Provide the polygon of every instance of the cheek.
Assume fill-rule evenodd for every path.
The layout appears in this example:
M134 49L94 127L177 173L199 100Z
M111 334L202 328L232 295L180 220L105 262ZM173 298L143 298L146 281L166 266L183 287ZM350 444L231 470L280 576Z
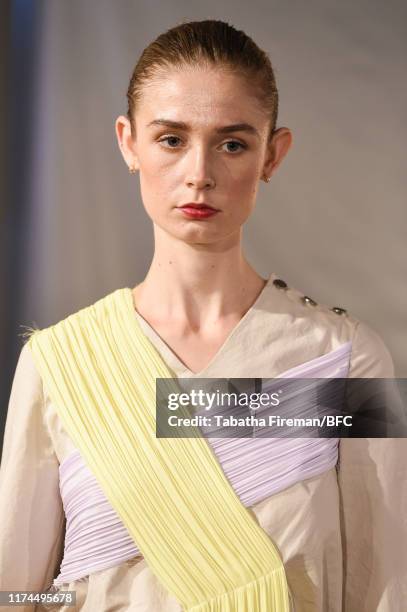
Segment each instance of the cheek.
M151 146L139 147L143 154L139 157L140 165L140 189L145 208L150 217L156 220L166 213L166 205L173 203L176 204L187 196L188 191L185 191L185 164L177 156L163 155L161 150L156 150ZM260 155L254 155L250 160L247 156L243 161L230 160L222 167L221 163L214 170L214 175L217 185L215 189L214 199L225 212L224 219L230 222L240 224L249 216L254 207L258 189L260 172Z
M245 208L251 209L253 205L253 200L256 196L259 182L259 171L256 164L253 164L249 166L241 168L238 174L231 178L228 187L228 194L233 194L234 200L237 200L242 203L246 203Z
M162 196L169 193L174 183L174 169L155 151L145 153L139 158L140 164L140 187L142 196L145 200L146 208L149 208L155 204L155 200L162 201Z
M237 225L242 225L248 218L251 214L255 206L259 184L259 172L258 163L254 163L242 168L238 175L231 180L227 190L226 198L232 205L227 207L229 213Z
M174 177L174 169L162 164L158 167L156 162L148 163L152 160L144 160L140 164L140 171L139 175L141 199L145 210L151 220L157 223L170 213L169 206L174 204L174 195L180 190L176 188L180 182Z
M164 192L168 194L169 189L179 182L179 171L177 171L177 166L171 156L164 155L159 150L147 149L139 159L140 163L140 183L145 193L155 194L160 195Z

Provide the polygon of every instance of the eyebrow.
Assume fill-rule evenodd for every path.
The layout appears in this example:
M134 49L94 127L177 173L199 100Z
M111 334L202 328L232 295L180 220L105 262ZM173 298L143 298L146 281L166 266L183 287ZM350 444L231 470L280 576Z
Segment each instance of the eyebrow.
M238 124L233 124L216 128L216 132L220 134L226 134L238 131L246 132L260 137L258 130L253 126L247 123L236 123ZM164 126L175 129L180 129L186 131L190 131L190 127L184 122L170 120L168 119L160 118L154 120L147 124L147 127L154 126Z

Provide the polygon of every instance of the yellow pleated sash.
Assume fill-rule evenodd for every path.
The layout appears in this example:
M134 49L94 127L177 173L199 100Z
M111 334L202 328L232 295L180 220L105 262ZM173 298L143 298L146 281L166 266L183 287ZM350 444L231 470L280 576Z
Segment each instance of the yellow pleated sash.
M184 610L192 612L289 612L289 594L284 567L278 551L271 540L239 500L206 440L202 438L157 438L155 434L156 378L167 378L169 386L176 384L173 375L156 349L142 331L135 316L131 289L125 288L116 291L54 325L31 333L29 344L45 388L58 413L65 428L154 573L164 586L180 603Z

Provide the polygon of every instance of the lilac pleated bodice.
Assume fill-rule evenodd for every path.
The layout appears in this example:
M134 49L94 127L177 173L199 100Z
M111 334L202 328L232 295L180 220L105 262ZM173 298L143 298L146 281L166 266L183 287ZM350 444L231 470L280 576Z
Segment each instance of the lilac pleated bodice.
M60 465L60 490L66 518L66 528L64 552L59 574L53 584L57 586L82 578L92 573L115 566L141 554L136 544L105 496L94 476L85 463L79 451L75 449ZM322 474L335 466L338 459L338 438L262 438L207 438L227 478L243 504L247 507L253 506L270 496L306 479ZM351 342L347 342L331 352L280 374L278 378L344 378L348 377Z

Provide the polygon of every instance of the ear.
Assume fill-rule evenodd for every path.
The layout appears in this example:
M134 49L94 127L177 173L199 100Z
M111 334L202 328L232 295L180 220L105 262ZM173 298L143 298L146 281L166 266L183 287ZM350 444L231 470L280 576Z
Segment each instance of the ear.
M126 163L129 168L132 167L139 170L139 164L135 139L133 139L131 132L131 127L129 119L126 116L122 115L116 119L115 126L115 130L118 142L119 148Z
M276 130L267 145L266 157L263 169L262 176L271 177L275 172L283 160L291 146L293 141L292 132L287 128L283 127Z

